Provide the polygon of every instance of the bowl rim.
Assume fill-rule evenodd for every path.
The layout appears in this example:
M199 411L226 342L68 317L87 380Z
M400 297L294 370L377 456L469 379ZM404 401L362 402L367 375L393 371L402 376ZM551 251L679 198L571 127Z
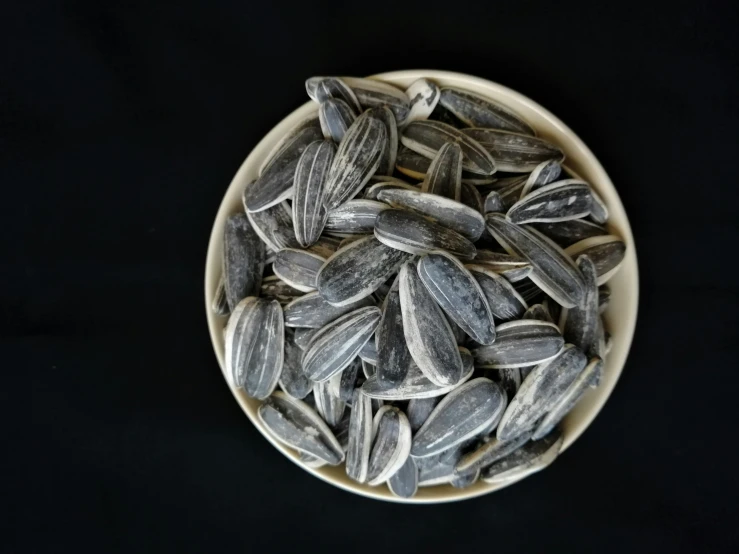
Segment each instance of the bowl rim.
M495 93L496 100L506 105L506 100L498 100L503 97L539 115L569 142L567 159L571 159L573 150L577 152L576 158L583 159L589 168L591 183L605 199L611 215L609 223L614 219L619 219L618 233L627 245L627 253L619 273L628 283L629 295L621 300L625 315L625 326L618 335L619 351L615 362L610 355L606 363L607 376L596 391L586 415L567 430L560 455L590 426L609 398L622 372L632 344L637 319L639 292L638 264L632 230L618 192L600 162L580 138L557 117L535 101L509 88L489 80L457 72L417 69L386 72L369 76L374 79L392 81L407 81L423 78L441 81L455 81L454 87L478 89L482 88ZM221 374L232 394L250 421L273 446L302 469L330 484L349 492L369 498L407 504L428 504L458 501L482 496L510 485L520 480L515 478L502 483L466 489L453 489L444 496L399 498L379 488L373 489L357 483L340 481L318 469L307 467L298 460L297 454L271 436L263 427L256 414L252 415L245 394L231 386L225 375L223 353L218 347L222 341L223 319L212 312L211 305L220 274L222 251L221 245L223 222L232 211L230 197L249 172L256 169L275 143L297 122L317 109L313 101L308 101L288 114L265 135L249 153L232 179L219 206L208 243L205 272L205 309L212 345L221 370Z

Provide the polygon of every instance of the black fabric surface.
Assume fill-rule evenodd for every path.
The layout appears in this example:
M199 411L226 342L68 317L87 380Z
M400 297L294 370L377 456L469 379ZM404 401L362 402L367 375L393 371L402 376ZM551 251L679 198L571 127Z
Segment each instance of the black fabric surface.
M187 0L183 2L17 2L4 8L0 69L0 182L2 186L2 359L5 435L2 552L222 552L226 551L453 552L737 552L736 501L739 490L735 454L739 325L735 266L739 246L736 161L739 117L738 12L730 3L678 1L664 7L646 2L565 4L525 2L383 4L306 2L297 4ZM641 305L633 348L622 377L604 410L578 442L547 470L501 492L461 503L421 507L393 505L354 496L317 480L277 453L246 419L224 383L211 348L203 308L204 259L211 226L224 191L244 157L274 124L305 100L303 80L312 75L362 75L403 68L439 68L473 74L505 84L540 102L573 128L600 159L619 190L634 229L641 272Z

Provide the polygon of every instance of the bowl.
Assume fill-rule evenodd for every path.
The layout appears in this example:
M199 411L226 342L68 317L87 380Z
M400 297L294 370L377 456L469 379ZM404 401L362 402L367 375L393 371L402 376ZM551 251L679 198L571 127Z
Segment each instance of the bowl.
M638 299L638 273L634 242L628 219L617 191L600 163L584 143L560 120L544 108L523 95L496 83L464 74L432 70L406 70L379 74L373 77L404 88L418 78L428 78L440 85L463 88L490 98L511 108L532 125L540 136L560 146L566 154L565 166L593 186L608 206L610 213L609 228L623 239L627 246L626 257L619 272L608 282L611 292L611 301L604 315L606 326L613 338L613 346L607 358L603 377L599 387L588 391L563 421L564 440L562 452L569 448L593 421L610 395L621 373L629 351L636 323ZM262 139L246 158L228 187L217 214L209 242L205 272L205 299L207 320L215 353L223 373L225 367L223 334L226 318L217 316L210 308L221 274L223 229L228 215L242 210L241 195L246 184L257 177L258 168L278 140L299 121L317 109L316 103L308 102L287 116ZM244 391L231 387L232 394L250 420L272 445L304 470L329 483L350 492L377 499L407 503L435 503L462 500L486 494L515 483L517 478L494 486L480 481L467 489L454 489L451 485L419 488L417 495L409 499L394 497L386 486L372 487L354 482L346 476L343 464L337 467L309 468L299 461L297 453L280 443L269 434L257 417L260 401L247 397ZM566 463L567 455L562 458L554 463Z

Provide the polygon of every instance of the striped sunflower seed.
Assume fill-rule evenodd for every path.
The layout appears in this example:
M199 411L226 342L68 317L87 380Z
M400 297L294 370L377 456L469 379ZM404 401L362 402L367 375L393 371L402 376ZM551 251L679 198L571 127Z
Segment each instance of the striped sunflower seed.
M372 443L372 428L373 418L370 398L364 395L360 389L353 390L352 408L349 425L348 444L346 455L346 473L352 479L360 483L366 482L368 475L369 460Z
M262 176L270 165L274 162L281 159L283 151L289 148L293 148L295 139L303 130L312 128L313 132L300 138L301 142L307 141L305 145L309 144L308 137L315 136L315 132L320 132L320 125L319 118L314 114L310 114L301 120L288 131L283 138L276 143L265 158L258 170L258 176Z
M468 135L453 127L437 121L413 121L403 128L401 139L402 144L408 148L432 160L437 154L442 146L450 142L457 142L461 148L463 156L462 165L464 169L473 173L483 175L491 175L496 172L497 168L495 161L485 148Z
M504 441L493 438L486 442L481 443L477 448L463 456L456 465L454 469L455 474L460 475L465 475L486 469L494 463L508 456L517 450L525 444L531 439L531 432L521 434L512 440Z
M413 191L420 191L419 187L414 186L398 180L396 181L381 181L368 186L365 193L365 199L370 200L377 200L380 192L387 190L401 189Z
M374 234L378 240L389 247L412 254L423 254L437 250L444 250L463 259L472 259L476 253L476 248L468 239L456 232L430 220L417 213L407 210L389 209L380 213L376 220Z
M495 184L498 195L499 200L503 208L500 213L503 213L507 211L520 199L521 193L526 184L527 175L522 175L522 176L500 179Z
M398 133L396 120L392 110L387 105L368 109L369 114L383 123L385 127L387 140L384 145L376 172L380 174L388 174L392 173L394 169L398 146Z
M330 304L315 290L295 299L283 308L285 321L285 325L289 327L302 327L318 329L324 326L345 314L365 306L373 305L371 298L367 297L356 302L340 306Z
M534 320L517 320L498 325L496 341L491 345L478 347L472 350L476 367L480 367L497 369L504 368L523 367L544 362L557 356L562 349L564 342L557 326L549 322Z
M568 179L550 184L537 189L514 204L508 211L506 217L514 223L521 224L537 222L555 222L581 218L586 216L591 212L592 198L589 186L585 182L572 179Z
M556 160L548 160L537 165L529 175L525 184L521 191L521 199L534 190L553 182L559 177L562 171L560 162Z
M350 106L354 112L359 113L362 111L356 95L344 80L336 77L314 77L306 80L306 90L309 96L315 101L320 104L330 99L340 99Z
M287 203L283 202L258 212L247 212L247 216L252 226L263 242L275 252L285 248L300 248L300 245L295 235L291 213L291 209Z
M412 439L410 425L405 414L397 408L390 406L383 406L376 414L373 421L374 438L369 460L367 481L370 486L377 486L393 476L400 470L409 456Z
M408 116L410 105L410 101L405 92L391 85L384 82L366 78L355 78L344 78L344 82L351 87L363 109L378 107L387 106L393 111L398 125L403 125Z
M274 391L282 370L284 349L284 332L282 311L278 301L251 297L247 297L236 306L229 319L225 334L225 351L226 373L232 386L244 389L251 398L264 399Z
M526 302L506 278L499 275L487 265L479 264L469 264L465 267L477 281L486 299L492 314L498 321L505 321L520 318L528 307Z
M421 458L434 455L453 447L475 436L498 420L505 409L506 400L504 394L496 384L486 378L476 378L458 387L447 395L436 407L414 437L411 452L414 457Z
M294 288L304 292L310 292L316 289L316 277L318 272L326 261L324 258L305 250L286 248L277 253L275 262L272 267L275 275Z
M417 272L430 294L452 320L479 344L492 344L495 339L495 329L493 314L483 291L474 276L453 256L441 251L425 255L417 262Z
M406 123L413 121L423 120L428 119L431 114L437 106L440 95L440 88L434 83L425 79L418 79L411 84L405 91L410 100L410 107L408 115L406 119Z
M325 139L340 143L344 136L347 130L355 120L357 116L354 110L344 100L333 98L329 98L320 104L319 109L319 119L322 132Z
M442 196L457 201L461 199L461 183L463 163L463 152L460 144L449 142L442 145L436 153L426 171L421 186L422 192Z
M352 242L341 248L330 258L326 262L319 272L317 278L317 288L322 297L334 306L343 306L357 301L370 295L398 270L400 266L410 258L409 254L384 245L373 236L368 236Z
M508 221L500 214L486 214L487 227L493 235L510 253L527 259L531 264L533 269L529 277L534 283L551 297L563 306L570 307L580 304L584 300L585 289L580 272L570 257L549 239L534 229L518 226Z
M228 217L225 224L223 246L223 275L225 294L228 306L232 312L238 303L244 298L257 295L261 286L265 255L264 246L244 213L232 215Z
M371 234L374 229L376 219L380 212L389 208L386 204L374 200L360 199L355 199L347 202L329 212L325 228L327 232L334 234L341 235Z
M440 97L439 104L445 108L469 127L476 127L506 130L531 135L535 134L533 128L520 117L507 108L488 99L474 93L449 87L442 87Z
M540 163L554 159L560 162L564 159L564 154L558 147L540 138L529 135L484 128L462 129L462 132L473 139L485 148L494 160L498 171L502 171L514 173L527 173L533 171Z
M300 158L295 171L293 192L292 215L295 236L300 245L306 248L318 240L326 221L327 213L324 203L324 185L335 154L335 147L332 142L322 141L316 141L307 147Z
M625 258L626 246L625 242L618 237L613 235L604 235L585 239L569 246L563 251L573 259L577 258L581 255L587 255L595 265L598 277L597 280L598 285L603 285L614 275L618 272Z
M396 156L396 170L406 176L418 180L423 180L430 166L432 160L406 147L401 145Z
M330 427L335 427L341 422L347 404L340 398L339 392L340 382L342 377L341 372L333 374L328 380L314 383L313 388L313 393L315 400L317 412Z
M479 239L485 227L485 221L482 215L476 210L456 201L435 194L399 189L382 191L378 196L379 201L389 204L395 208L401 208L413 211L424 216L428 219L463 236L473 242Z
M339 385L339 396L347 405L352 406L353 404L353 395L354 391L357 387L357 383L360 371L362 367L362 360L357 357L343 370L341 372L341 377Z
M258 417L265 427L274 437L287 446L306 453L331 465L337 465L344 460L344 453L338 441L327 425L309 405L300 400L294 399L279 391L275 391L258 409Z
M307 453L300 451L298 458L301 463L310 468L318 468L323 467L327 465L325 461L317 458Z
M404 333L399 292L398 286L393 286L388 293L383 304L383 312L375 336L375 341L377 357L377 382L382 388L399 384L404 380L412 362L412 358L407 346Z
M509 455L493 464L482 473L482 480L490 484L498 484L513 479L520 479L544 469L556 459L561 449L564 437L560 430L556 429L546 437L538 441L531 441Z
M271 275L263 278L259 296L276 299L281 305L285 305L302 296L304 293L293 287L275 275Z
M590 216L596 223L605 224L609 218L609 211L605 203L595 190L591 186L590 193L591 191L592 200Z
M505 253L495 252L485 249L478 249L477 254L474 260L474 265L481 265L505 277L509 282L514 283L522 280L530 274L531 270L531 266L529 262L522 258Z
M324 327L314 336L303 357L303 373L313 381L325 381L348 366L357 355L361 348L374 332L381 314L378 308L371 306L361 308L340 317Z
M560 317L559 326L566 341L573 344L582 350L587 356L605 358L605 341L604 332L599 311L599 304L597 278L597 271L594 264L587 255L580 255L576 262L582 274L586 287L585 299L581 305L571 308L563 308Z
M408 498L412 497L417 493L418 487L418 468L413 458L408 456L405 462L397 472L386 481L390 492L394 495L401 498Z
M531 226L549 238L562 248L565 248L587 238L605 235L608 234L607 230L601 226L585 219L576 219L567 221L548 223L536 223Z
M302 359L303 353L299 346L295 343L294 334L286 331L285 335L284 344L283 367L278 381L281 389L288 395L294 398L301 399L305 398L313 389L313 383L303 374L302 367Z

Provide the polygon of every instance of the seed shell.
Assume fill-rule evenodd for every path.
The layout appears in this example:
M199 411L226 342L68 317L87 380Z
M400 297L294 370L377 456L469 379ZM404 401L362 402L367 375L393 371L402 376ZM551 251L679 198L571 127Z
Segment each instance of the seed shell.
M363 394L359 388L353 391L352 408L349 425L348 444L346 456L346 473L352 479L361 483L366 483L372 442L372 425L373 421L371 400Z
M424 176L421 186L422 192L437 195L457 201L461 199L461 183L463 163L463 152L461 146L453 141L442 145L433 158Z
M531 441L509 455L493 464L482 473L482 480L490 484L496 484L512 479L520 479L543 469L552 463L558 455L565 437L559 430L555 430L546 437L538 441Z
M335 147L332 142L322 141L316 141L307 147L300 158L295 171L292 207L292 215L295 237L302 247L307 247L317 241L325 225L327 214L324 202L324 185L335 154Z
M375 486L384 482L400 470L409 456L412 441L410 425L405 414L397 408L389 406L383 406L376 414L373 421L373 429L376 429L369 461L367 481L370 486Z
M332 98L328 98L319 105L319 118L321 129L325 139L338 143L342 140L347 130L355 120L357 116L355 112L344 100Z
M260 290L265 256L264 245L244 213L230 215L226 221L224 230L223 253L223 277L225 294L228 306L232 311L243 298L257 295Z
M442 87L439 103L456 117L470 127L477 127L506 130L531 135L535 134L533 128L517 115L505 107L488 99L471 92L449 87Z
M560 162L564 159L564 154L558 147L540 138L529 135L484 128L471 128L461 130L485 148L494 160L498 171L517 173L528 173L534 170L539 164L553 159Z
M329 212L326 224L326 231L332 233L349 235L364 234L371 234L374 229L376 219L380 212L389 208L386 204L374 200L360 199L351 200Z
M305 292L310 292L316 289L316 277L319 270L324 264L326 260L322 257L305 250L286 248L277 253L275 262L272 267L275 275L296 289Z
M283 202L258 212L247 212L247 216L253 228L265 244L275 252L287 248L300 248L300 245L295 235L291 213L291 209L287 203Z
M582 218L590 213L592 202L592 198L589 186L585 182L572 179L568 179L550 184L537 189L514 204L508 211L506 217L514 223L521 224L539 222L556 222Z
M486 265L474 263L465 266L478 283L485 297L492 314L500 322L520 318L528 307L526 302L506 278L499 275Z
M593 262L596 268L598 277L597 281L598 285L603 285L619 270L625 258L626 246L625 242L618 237L613 235L606 235L585 239L566 248L564 252L574 259L581 255L587 255Z
M560 334L557 326L548 322L533 320L517 320L498 325L496 341L491 345L477 347L471 351L474 358L476 367L481 367L497 369L506 368L523 367L544 362L553 358L559 354L564 344L564 340Z
M605 341L604 332L599 311L599 303L596 266L587 255L582 255L577 258L577 264L582 274L586 287L585 299L581 305L571 308L563 308L560 317L559 326L566 341L573 344L582 350L587 356L605 358Z

